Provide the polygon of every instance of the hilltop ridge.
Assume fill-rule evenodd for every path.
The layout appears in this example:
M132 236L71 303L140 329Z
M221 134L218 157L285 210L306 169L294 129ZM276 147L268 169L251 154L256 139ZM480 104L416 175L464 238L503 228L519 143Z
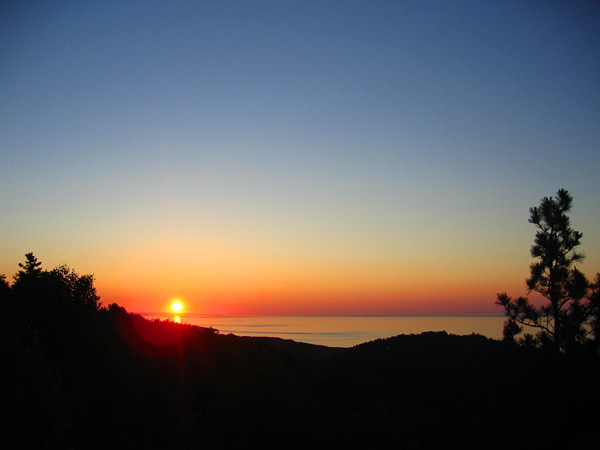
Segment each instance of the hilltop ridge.
M573 378L582 373L599 373L597 359L560 359L561 370L554 374L549 370L556 365L556 357L507 345L479 335L461 336L432 332L381 339L349 348L332 348L276 338L225 336L217 330L169 322L149 321L113 304L108 308L72 316L57 329L53 317L42 323L3 316L0 322L2 334L2 356L12 382L4 388L5 399L18 405L2 428L14 448L37 446L46 443L75 448L90 447L200 448L209 445L215 448L290 448L346 445L355 448L413 448L503 448L515 438L503 432L503 422L521 407L511 393L547 389L555 377ZM540 430L550 432L559 422L566 431L562 439L586 445L598 437L592 426L584 427L587 418L571 416L566 407L552 422L532 414L530 432L521 432L520 442L540 442ZM539 407L549 407L557 401L567 406L584 393L594 396L588 377L548 401L541 397Z

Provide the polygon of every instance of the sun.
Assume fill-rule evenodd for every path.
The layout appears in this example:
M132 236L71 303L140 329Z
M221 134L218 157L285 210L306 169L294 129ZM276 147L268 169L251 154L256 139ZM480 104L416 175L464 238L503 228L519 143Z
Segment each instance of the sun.
M177 300L172 303L171 307L174 312L179 312L182 310L183 306L181 302Z

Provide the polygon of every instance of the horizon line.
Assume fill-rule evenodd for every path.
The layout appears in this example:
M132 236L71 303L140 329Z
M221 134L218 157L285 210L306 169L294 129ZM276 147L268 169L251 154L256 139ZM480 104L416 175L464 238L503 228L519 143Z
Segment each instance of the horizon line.
M141 312L131 311L131 313L146 316L157 316L172 317L176 316L183 317L190 317L194 316L199 317L422 317L426 316L430 317L434 316L441 317L472 316L502 317L506 315L501 312L457 313L418 313L396 314L221 314L199 313L149 312Z

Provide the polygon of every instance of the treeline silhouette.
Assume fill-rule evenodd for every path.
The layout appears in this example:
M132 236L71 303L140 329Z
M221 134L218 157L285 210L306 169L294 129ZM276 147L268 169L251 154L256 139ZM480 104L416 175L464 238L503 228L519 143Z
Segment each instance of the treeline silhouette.
M182 449L287 448L429 449L448 448L474 449L584 447L599 443L597 380L600 370L597 352L562 354L492 340L479 335L457 336L442 332L405 335L374 341L346 349L312 345L274 338L251 338L220 334L217 330L164 321L149 321L115 304L102 306L90 275L80 276L66 265L46 272L32 253L27 255L11 285L4 276L0 280L0 356L2 363L0 445L6 449L75 448L159 448Z

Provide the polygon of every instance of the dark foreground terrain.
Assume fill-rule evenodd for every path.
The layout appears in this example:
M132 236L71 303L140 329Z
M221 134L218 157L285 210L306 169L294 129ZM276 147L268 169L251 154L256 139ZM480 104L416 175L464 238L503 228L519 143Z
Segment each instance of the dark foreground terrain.
M166 322L150 322L113 304L108 309L66 305L27 312L6 304L0 317L1 398L0 446L7 449L30 448L122 448L225 449L282 448L432 449L449 448L582 448L599 443L598 406L600 398L598 383L600 373L598 359L590 354L559 356L515 347L477 335L457 336L444 333L428 333L378 340L347 349L330 348L271 338L247 338L220 334L214 330Z

